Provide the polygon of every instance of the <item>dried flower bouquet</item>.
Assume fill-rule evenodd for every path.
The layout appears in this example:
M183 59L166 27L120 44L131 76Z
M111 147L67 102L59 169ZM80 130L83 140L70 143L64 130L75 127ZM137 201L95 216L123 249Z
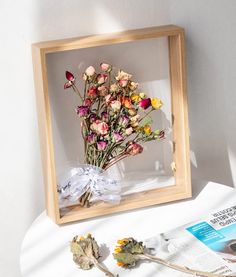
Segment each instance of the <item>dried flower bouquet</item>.
M93 165L105 170L124 158L142 153L143 149L141 144L150 141L163 139L165 135L164 130L152 130L151 126L152 120L150 116L152 112L160 109L163 104L161 100L157 98L150 98L145 93L138 91L138 84L132 80L132 75L121 70L114 72L115 71L111 65L106 63L100 63L101 72L96 73L94 66L89 66L83 74L84 88L83 93L79 90L76 84L76 79L71 72L66 71L66 77L67 81L64 86L65 90L71 88L79 97L80 103L76 109L76 111L81 120L81 130L84 143L84 164ZM80 199L81 206L89 206L92 193L88 189Z

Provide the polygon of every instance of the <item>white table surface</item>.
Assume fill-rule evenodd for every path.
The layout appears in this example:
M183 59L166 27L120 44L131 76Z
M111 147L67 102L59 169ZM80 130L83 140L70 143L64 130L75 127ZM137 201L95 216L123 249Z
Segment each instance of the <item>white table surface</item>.
M120 277L145 276L145 277L158 276L172 276L172 269L161 268L155 264L143 263L137 269L127 270L117 267L112 255L113 250L117 240L124 237L132 236L139 240L144 240L157 234L198 219L205 216L212 209L217 209L227 198L227 202L232 197L232 204L236 204L236 198L232 188L211 182L194 182L194 197L189 200L166 204L134 211L107 216L63 226L58 226L46 216L45 211L34 221L24 238L21 251L20 262L22 277L79 277L104 276L104 274L95 268L88 271L81 271L74 263L69 248L69 243L74 236L92 233L102 248L104 263L113 273L119 273Z

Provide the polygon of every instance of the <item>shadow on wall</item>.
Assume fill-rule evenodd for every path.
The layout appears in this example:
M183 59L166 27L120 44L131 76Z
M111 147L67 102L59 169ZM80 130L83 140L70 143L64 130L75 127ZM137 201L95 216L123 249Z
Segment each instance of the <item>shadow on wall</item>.
M171 1L171 15L176 24L182 25L186 30L186 36L188 75L190 128L191 130L191 147L196 157L197 167L193 167L192 172L194 178L210 180L232 186L236 186L236 131L235 127L236 115L236 108L235 80L236 72L236 52L233 46L236 42L236 37L231 35L235 30L236 18L235 20L236 4L235 0L226 2L209 0L207 5L202 1L190 1L182 0L178 2ZM221 15L209 17L209 14Z

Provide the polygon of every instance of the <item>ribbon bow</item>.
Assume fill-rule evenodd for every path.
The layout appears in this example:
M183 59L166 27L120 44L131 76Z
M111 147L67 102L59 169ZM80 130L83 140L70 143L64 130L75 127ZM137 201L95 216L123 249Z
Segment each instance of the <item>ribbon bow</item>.
M79 199L86 191L90 190L92 194L91 202L102 201L109 202L115 204L119 204L121 197L120 193L121 191L121 185L117 181L104 176L104 172L101 168L91 165L82 165L68 171L63 177L59 183L58 187L59 203L59 208L65 207L71 205L78 204Z

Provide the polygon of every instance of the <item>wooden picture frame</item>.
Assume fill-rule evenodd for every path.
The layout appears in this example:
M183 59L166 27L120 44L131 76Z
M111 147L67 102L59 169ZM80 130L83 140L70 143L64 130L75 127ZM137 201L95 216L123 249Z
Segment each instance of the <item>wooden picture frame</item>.
M173 25L163 26L132 30L116 33L91 36L37 43L32 45L33 62L38 113L39 126L42 156L46 198L46 206L48 215L58 224L62 224L93 217L144 207L191 197L191 184L190 169L189 146L188 115L187 107L186 78L184 40L184 29ZM67 213L63 216L60 215L58 202L56 173L55 166L53 140L50 104L48 93L48 82L46 58L46 54L79 49L107 45L119 44L141 40L157 38L161 38L165 36L168 40L169 61L172 109L173 151L173 160L176 166L174 174L175 180L175 185L169 187L154 189L138 195L132 194L124 198L119 205L112 205L105 203L99 203L89 208L74 207L72 211Z

